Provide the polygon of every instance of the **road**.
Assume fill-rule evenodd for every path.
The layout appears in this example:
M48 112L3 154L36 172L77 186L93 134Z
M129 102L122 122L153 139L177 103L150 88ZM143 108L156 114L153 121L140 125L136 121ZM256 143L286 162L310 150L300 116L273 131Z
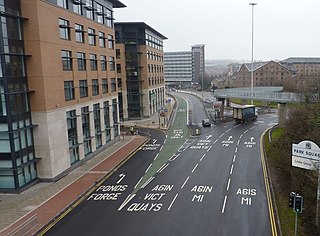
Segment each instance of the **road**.
M270 199L266 190L263 164L260 151L260 136L269 127L273 126L277 118L275 114L269 114L259 117L257 121L240 125L236 125L232 122L204 128L201 136L190 137L186 124L189 110L192 110L192 123L199 123L206 115L200 101L190 95L180 95L176 97L178 105L176 117L171 128L167 134L157 131L150 130L152 139L128 161L100 186L91 193L68 214L59 221L45 235L275 235L272 212L269 211Z

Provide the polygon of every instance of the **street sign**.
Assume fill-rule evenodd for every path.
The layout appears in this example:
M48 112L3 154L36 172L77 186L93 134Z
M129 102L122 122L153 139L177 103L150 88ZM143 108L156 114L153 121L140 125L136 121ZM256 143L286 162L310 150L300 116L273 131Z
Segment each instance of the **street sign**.
M311 141L307 140L303 141L298 144L292 144L292 166L310 170L312 169L316 169L320 161L320 149L317 144Z

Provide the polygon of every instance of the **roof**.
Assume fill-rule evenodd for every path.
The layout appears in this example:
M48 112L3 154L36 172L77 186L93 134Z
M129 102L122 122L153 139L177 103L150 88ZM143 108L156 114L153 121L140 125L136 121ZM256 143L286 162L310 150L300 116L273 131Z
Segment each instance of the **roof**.
M253 72L254 70L255 71L268 64L272 62L273 62L280 65L281 66L287 69L289 69L279 63L272 60L271 61L261 62L254 62L253 65ZM244 63L244 64L249 72L251 72L252 70L252 64L250 63Z
M143 22L115 22L115 26L127 25L130 26L141 26L147 29L156 34L163 39L168 39L168 38L157 31L156 30L145 23Z
M319 63L320 65L320 58L306 57L291 57L281 61L281 63L299 64L304 64L305 62L305 64L309 63L310 64L314 63L318 64Z
M125 5L119 1L117 0L106 0L111 3L112 3L114 8L122 8L127 6Z

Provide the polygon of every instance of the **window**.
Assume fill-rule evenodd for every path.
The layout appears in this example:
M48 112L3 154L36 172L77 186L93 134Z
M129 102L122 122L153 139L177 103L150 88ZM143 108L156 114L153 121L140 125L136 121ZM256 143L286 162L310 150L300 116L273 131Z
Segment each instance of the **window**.
M99 43L100 47L106 48L105 47L105 33L101 32L99 32Z
M64 85L65 97L65 101L67 101L75 99L74 86L73 81L64 81Z
M119 131L118 116L118 104L116 99L112 99L112 111L113 115L114 127L113 126L114 130L114 135L115 137L119 135Z
M90 54L90 63L91 71L96 71L97 69L97 55L95 54Z
M108 83L107 78L103 79L102 80L102 93L104 94L108 93Z
M68 135L69 147L70 163L71 165L76 162L79 161L79 145L77 139L78 139L77 134L77 121L76 110L71 110L66 113L67 119Z
M114 71L115 69L115 62L114 57L109 57L109 63L110 71Z
M100 106L100 104L94 104L93 106L94 124L95 130L96 146L97 148L101 146L102 146L102 140L101 123Z
M98 79L92 79L92 95L95 96L99 94L99 88Z
M106 8L105 8L106 24L108 27L113 28L113 14L111 10Z
M108 48L110 49L114 49L114 40L112 35L108 35Z
M84 43L84 29L83 25L75 24L75 30L76 38L76 42L83 43Z
M96 45L96 39L95 30L90 28L88 28L88 41L89 45Z
M120 49L116 49L116 59L120 59Z
M88 97L88 89L87 80L80 80L79 83L80 94L80 98L87 97Z
M62 63L63 69L64 71L68 71L72 70L72 64L71 51L67 51L63 50L61 51L62 59Z
M111 92L117 91L116 90L116 79L115 78L111 78Z
M90 129L90 121L89 108L87 105L86 107L82 107L81 110L82 125L83 135L84 152L85 156L86 156L92 152L91 142Z
M93 10L93 1L91 0L87 0L85 1L86 7L85 5L86 10L86 14L87 18L91 19L92 20L94 19Z
M85 71L86 69L86 64L85 53L79 52L77 54L78 70L81 71Z
M59 22L60 38L63 39L70 40L70 30L69 21L68 21L64 19L59 18Z
M96 3L97 17L97 22L101 23L101 24L105 23L103 21L104 12L103 14L103 6L100 4Z
M74 1L73 6L73 12L78 13L76 14L82 15L82 7L81 0L74 0L73 3Z
M103 55L100 56L101 67L101 71L106 71L107 69L107 57Z
M104 113L105 131L106 137L106 142L107 142L111 140L110 127L110 116L109 101L105 101L103 105Z
M117 64L117 73L121 73L121 64Z
M62 7L68 9L68 3L67 5L68 1L69 0L57 0L57 5Z

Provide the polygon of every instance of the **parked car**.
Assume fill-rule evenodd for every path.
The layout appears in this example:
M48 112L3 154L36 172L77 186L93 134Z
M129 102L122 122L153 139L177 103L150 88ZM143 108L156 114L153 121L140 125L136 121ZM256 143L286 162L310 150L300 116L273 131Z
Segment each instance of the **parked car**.
M211 126L211 124L209 119L203 119L202 121L202 125L203 127L207 126Z

